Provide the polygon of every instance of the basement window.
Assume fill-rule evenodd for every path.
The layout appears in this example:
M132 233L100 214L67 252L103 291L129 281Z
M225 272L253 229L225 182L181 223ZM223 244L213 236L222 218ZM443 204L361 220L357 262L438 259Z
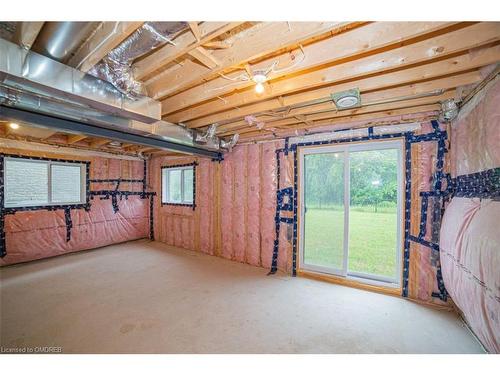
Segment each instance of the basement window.
M195 182L195 164L189 164L191 165L174 166L162 167L162 204L190 206L194 206Z
M48 206L57 206L81 204L86 204L86 164L84 163L22 158L4 157L5 173L5 207L10 208Z

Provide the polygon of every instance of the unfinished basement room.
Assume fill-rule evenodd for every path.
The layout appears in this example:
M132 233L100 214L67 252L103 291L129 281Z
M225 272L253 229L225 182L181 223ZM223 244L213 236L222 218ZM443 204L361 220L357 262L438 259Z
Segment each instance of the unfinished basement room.
M500 21L325 21L320 19L342 17L326 13L316 21L232 21L237 15L219 17L230 21L195 21L157 14L168 21L111 21L114 14L101 14L101 21L65 20L35 21L1 19L0 27L0 354L151 354L494 354L500 351ZM127 18L138 17L128 8Z

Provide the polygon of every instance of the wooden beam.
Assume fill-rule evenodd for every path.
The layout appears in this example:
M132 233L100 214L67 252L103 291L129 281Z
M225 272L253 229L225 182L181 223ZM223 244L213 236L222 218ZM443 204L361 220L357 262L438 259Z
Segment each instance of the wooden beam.
M44 24L44 22L18 22L13 37L12 42L17 44L28 50L31 48Z
M77 134L75 135L69 135L68 134L66 143L69 144L73 144L78 142L88 137L85 135Z
M137 79L146 79L153 73L159 69L186 54L191 50L202 45L223 34L241 25L243 22L205 22L198 26L201 34L201 40L197 41L191 33L185 33L176 38L175 45L167 44L143 59L133 65Z
M290 22L290 30L287 22L268 22L258 24L249 29L244 31L244 35L240 38L235 39L231 48L224 50L214 50L214 56L220 63L217 69L212 71L189 61L185 61L182 67L165 71L146 84L147 89L151 96L156 99L164 97L182 89L188 88L199 83L203 80L214 77L232 67L240 66L252 60L260 58L280 49L295 47L300 43L325 37L326 34L345 28L349 24L334 22Z
M172 116L166 116L167 120L173 122L185 122L191 127L199 127L213 123L253 114L257 112L267 111L282 107L283 102L286 106L294 105L327 97L332 93L359 87L361 92L380 90L386 88L429 80L444 76L465 72L500 61L500 46L496 45L491 47L463 54L455 57L397 71L387 72L383 74L370 76L366 78L361 78L352 81L329 85L325 87L284 96L281 104L275 97L270 100L243 106L213 115L205 116L203 120L199 119L187 122L187 118L194 118L194 110L179 113ZM216 108L211 112L225 108L225 103L211 103Z
M276 79L290 74L323 66L350 61L358 57L362 57L403 46L419 40L424 34L430 37L439 32L444 33L455 27L463 27L467 24L456 24L440 22L375 22L342 34L331 37L303 47L292 52L287 52L264 60L246 69L248 75L252 76L252 71L263 70L268 70L270 66L279 61L279 70L291 65L294 69L274 72L270 72L270 79ZM170 97L163 101L164 109L163 114L174 112L196 103L206 101L255 84L251 81L242 81L238 84L228 86L228 80L222 77L217 77L209 81ZM227 75L233 78L241 74L242 71Z
M69 60L68 65L76 68L84 72L88 71L110 52L141 26L144 22L102 22L98 28L82 45L76 52L73 57Z
M203 44L202 46L209 49L226 49L230 47L231 45L225 42L221 41L211 41L213 42L208 42Z
M296 116L300 119L292 118L267 122L263 128L267 130L277 128L281 129L295 127L303 122L308 126L316 125L318 121L356 116L358 115L413 107L436 104L440 101L446 100L454 97L454 90L449 90L440 95L399 101L389 103L373 104L367 103L362 107L339 111L335 110ZM256 127L247 127L238 131L240 135L256 131ZM220 135L225 136L233 134L233 132L228 132Z
M198 26L198 22L188 22L188 24L195 38L198 42L200 42L202 36L200 28Z
M481 23L444 35L390 51L363 58L345 63L314 71L269 83L264 93L257 96L252 88L223 97L225 101L211 101L166 118L174 122L185 122L193 118L205 116L211 113L245 105L265 99L323 86L337 82L352 80L365 76L377 74L418 64L425 64L438 58L455 55L486 44L500 40L500 23ZM172 97L162 101L162 113L172 110Z
M466 73L425 82L397 87L384 90L374 91L365 94L361 94L361 103L363 104L376 102L389 101L399 98L416 96L434 93L438 90L449 90L461 86L468 85L479 82L482 76L478 71L473 71ZM334 104L330 97L325 97L327 101L316 104L305 105L296 108L292 108L287 111L274 112L264 112L259 115L255 115L257 121L267 123L274 121L286 119L298 114L305 114L326 112L335 109ZM248 127L248 123L244 120L235 121L218 126L218 135L225 135L234 133L241 129Z
M188 52L188 54L195 58L197 60L210 69L214 69L220 64L214 56L202 47L198 47Z
M435 104L427 105L407 108L384 111L358 115L348 116L335 119L328 119L316 122L313 126L305 126L301 125L275 131L276 137L282 137L295 131L301 129L307 129L307 130L316 128L336 125L340 125L342 127L347 126L350 122L368 121L372 123L378 120L393 116L397 116L422 113L430 112L439 110L440 106ZM254 139L259 136L268 135L274 133L267 130L259 131L258 130L251 133L246 134L240 138L240 142L249 141ZM363 127L367 126L365 123Z
M112 141L109 139L95 139L97 140L93 140L90 145L93 148L98 148L105 145Z

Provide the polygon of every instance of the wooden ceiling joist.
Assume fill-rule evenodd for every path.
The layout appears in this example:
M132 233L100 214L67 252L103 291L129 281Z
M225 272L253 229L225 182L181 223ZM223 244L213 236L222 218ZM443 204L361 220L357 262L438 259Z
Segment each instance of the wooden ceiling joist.
M199 42L201 41L202 35L201 31L198 25L198 22L188 22L188 24L195 39Z
M500 24L490 23L481 23L457 31L453 33L444 35L395 50L386 52L303 74L298 77L292 77L268 83L265 93L257 96L252 88L223 97L224 101L219 100L211 101L165 117L167 121L176 122L186 122L191 119L201 117L212 113L246 105L259 101L300 91L307 90L344 81L359 79L364 76L369 76L399 69L394 74L406 71L401 68L422 64L426 64L431 61L460 53L466 53L471 49L500 40ZM468 64L465 59L462 64Z
M315 122L312 126L304 125L299 125L275 131L265 130L257 130L247 133L240 137L240 142L244 142L248 140L251 140L259 136L276 134L277 137L284 136L285 132L288 132L296 130L302 130L304 129L308 131L316 128L337 125L346 125L351 122L368 121L375 122L379 119L396 116L415 114L431 112L439 110L439 105L435 104L427 105L398 109L393 109L377 112L371 112L366 114L347 116L334 119L328 119Z
M299 115L286 119L274 121L266 122L264 129L281 128L285 128L294 127L299 124L304 123L309 126L317 124L320 120L330 120L340 118L350 118L358 115L388 111L392 109L399 109L417 107L425 105L436 105L436 109L439 109L437 102L448 99L453 98L455 94L453 90L450 90L440 95L432 97L426 97L414 99L404 100L392 103L371 104L367 102L365 106L348 110L338 111L334 110L322 112L314 114L304 115ZM257 129L248 127L239 131L240 136L245 133L249 133ZM222 134L222 136L228 135L230 134Z
M175 45L168 44L160 48L150 55L134 64L135 73L137 78L143 80L151 76L152 73L182 56L187 54L192 50L205 44L225 33L241 25L244 22L204 22L197 26L200 34L200 41L197 40L192 33L185 33L176 38Z
M77 134L75 135L68 135L67 138L67 144L73 144L78 142L88 137L85 135Z
M393 23L372 23L333 37L305 46L301 50L297 49L293 54L289 52L263 60L248 68L248 74L252 75L252 71L267 70L274 62L279 61L278 69L283 71L271 74L271 80L302 71L316 68L328 64L339 63L376 53L382 50L394 49L411 43L424 35L433 35L439 32L444 33L454 27L464 27L465 24L456 25L451 23L437 22L428 23L420 22L415 23L401 22ZM163 101L163 114L175 112L191 105L225 95L233 91L254 85L253 81L242 81L238 84L228 86L228 80L222 77L218 77L168 98ZM242 71L227 75L231 78L241 74ZM286 66L293 66L293 70L284 70Z
M481 81L482 75L477 71L473 71L453 76L413 84L361 94L361 102L363 106L366 103L389 101L393 101L400 98L427 95L429 96L437 91L453 89L460 86L473 84ZM256 121L261 122L266 122L285 119L296 115L316 113L334 110L334 104L330 97L326 97L318 104L314 104L306 105L295 108L291 108L284 112L267 112L254 116ZM228 131L232 133L248 126L248 123L244 120L238 120L218 126L218 134L227 135Z
M219 62L217 69L208 69L186 59L182 67L177 67L162 73L146 84L149 95L156 99L170 95L180 90L189 88L204 80L214 77L232 67L240 66L248 62L270 54L277 50L295 47L300 43L304 43L322 37L336 29L340 30L346 27L346 23L330 22L290 22L272 22L268 23L260 23L245 31L245 36L235 39L231 48L213 51L213 55Z
M108 139L96 139L91 142L90 147L94 148L98 148L105 145L110 142L112 141Z
M15 31L12 42L22 46L26 49L31 49L31 47L35 41L43 26L45 22L18 22Z
M202 127L218 121L230 120L236 117L241 117L258 112L273 110L285 106L295 105L327 97L332 93L346 90L358 87L361 92L380 90L388 87L420 82L444 76L456 74L494 63L500 59L500 45L495 46L465 53L458 56L402 70L389 72L379 75L374 75L343 83L334 84L324 87L285 96L279 101L275 98L257 103L252 99L251 104L231 102L232 106L237 108L222 112L227 107L226 103L213 103L213 109L209 112L222 111L220 113L209 115L201 119L186 122L186 118L193 118L194 108L189 112L167 117L170 122L185 121L189 127Z
M84 72L88 71L110 52L126 39L131 34L141 26L144 22L102 22L98 29L87 39L77 51L73 57L69 60L68 65L76 68Z
M202 47L197 47L189 52L188 54L195 58L197 60L210 69L214 69L220 64L212 54Z

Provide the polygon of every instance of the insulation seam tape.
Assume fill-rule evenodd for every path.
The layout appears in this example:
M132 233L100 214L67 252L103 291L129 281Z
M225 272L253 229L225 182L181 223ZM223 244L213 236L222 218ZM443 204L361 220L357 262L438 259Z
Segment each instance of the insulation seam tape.
M444 203L453 196L461 196L487 198L498 198L500 194L500 168L477 173L472 175L460 176L454 179L448 174L443 174L444 156L447 151L445 142L447 138L447 132L440 129L438 121L432 121L433 132L419 135L409 132L375 135L372 127L368 127L368 136L342 139L297 143L289 147L288 137L285 141L285 147L276 151L277 179L277 200L275 220L275 237L271 267L269 274L274 274L278 269L277 264L279 252L280 223L293 224L292 263L292 276L296 276L297 238L297 147L342 143L399 138L405 138L405 159L406 163L405 176L405 227L402 295L407 298L408 294L409 260L410 242L412 241L428 247L433 250L439 251L439 245L425 239L427 222L428 200L429 196L436 197L441 200L439 205L435 204L433 219L440 219L444 210ZM421 219L418 236L410 235L411 187L411 146L415 143L433 141L437 142L437 155L433 187L432 191L420 192L421 200ZM281 212L290 210L290 206L282 204L285 195L291 196L291 186L280 190L280 173L281 165L280 154L288 155L289 152L294 152L294 175L293 198L289 200L293 208L293 218L282 217ZM436 275L439 292L432 295L446 301L447 294L442 277L440 265L437 261L436 270ZM446 179L446 189L442 190L442 179Z
M149 214L150 227L149 238L154 241L153 204L153 199L156 194L155 192L146 192L146 184L147 168L146 161L144 161L144 175L143 179L90 179L90 161L72 160L56 158L48 158L2 153L0 156L0 258L6 257L7 253L5 238L5 215L23 211L32 211L45 210L49 211L62 210L64 211L66 230L66 242L71 241L71 230L73 226L71 215L71 210L83 209L89 212L91 205L91 201L96 196L100 196L100 199L111 199L114 214L119 211L118 201L117 199L134 195L138 196L142 199L150 199L150 216ZM34 160L54 161L59 162L85 164L86 170L86 203L82 204L63 205L13 207L5 208L4 193L4 157ZM120 182L135 183L142 183L142 191L129 191L119 190ZM100 190L94 191L90 190L91 183L116 183L115 190Z

